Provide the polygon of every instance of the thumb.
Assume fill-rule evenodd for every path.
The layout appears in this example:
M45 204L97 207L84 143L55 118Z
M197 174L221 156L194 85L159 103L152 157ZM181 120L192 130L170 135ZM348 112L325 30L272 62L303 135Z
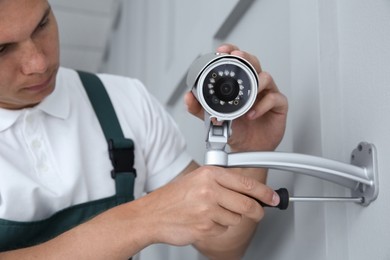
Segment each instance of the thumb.
M187 107L187 111L197 117L201 119L205 118L204 117L204 114L203 109L199 102L197 100L192 92L187 92L184 97L184 100Z

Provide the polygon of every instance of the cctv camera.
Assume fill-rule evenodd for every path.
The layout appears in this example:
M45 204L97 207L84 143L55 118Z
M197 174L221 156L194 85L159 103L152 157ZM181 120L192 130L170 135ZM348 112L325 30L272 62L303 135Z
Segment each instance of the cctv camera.
M197 58L190 67L187 76L187 85L192 88L192 91L202 106L211 118L215 118L219 121L232 120L239 117L247 112L251 107L256 99L258 86L258 77L256 71L249 62L242 58L234 55L217 53L210 53Z

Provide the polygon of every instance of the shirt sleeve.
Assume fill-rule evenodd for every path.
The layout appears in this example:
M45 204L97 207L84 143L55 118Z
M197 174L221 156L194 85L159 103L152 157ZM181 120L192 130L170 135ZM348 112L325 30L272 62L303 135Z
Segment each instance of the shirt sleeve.
M151 191L166 183L183 171L186 166L190 163L191 159L186 150L186 142L176 123L157 100L152 96L147 97L149 105L148 109L149 115L149 120L147 120L147 130L146 128L147 137L145 141L146 161L149 174L146 183L146 190Z

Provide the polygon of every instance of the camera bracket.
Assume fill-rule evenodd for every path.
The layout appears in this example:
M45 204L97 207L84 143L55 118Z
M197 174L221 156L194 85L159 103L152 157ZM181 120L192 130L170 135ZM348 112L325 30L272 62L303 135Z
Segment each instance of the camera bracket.
M206 116L206 129L209 131L206 139L206 145L207 149L205 157L205 164L226 167L268 168L281 170L303 174L326 180L351 189L351 196L355 198L360 198L359 204L366 206L377 198L379 191L379 187L376 150L373 144L362 142L352 151L350 164L315 156L295 153L273 152L253 152L231 153L226 152L226 145L231 132L231 121L225 121L218 125L213 124ZM317 201L322 201L320 197Z

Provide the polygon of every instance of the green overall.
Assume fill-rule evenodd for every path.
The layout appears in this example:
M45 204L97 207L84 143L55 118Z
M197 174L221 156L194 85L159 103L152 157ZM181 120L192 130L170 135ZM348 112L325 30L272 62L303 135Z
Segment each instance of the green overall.
M109 155L114 168L111 173L112 178L115 180L116 192L114 196L73 206L65 209L44 220L31 222L20 222L0 219L0 251L5 251L22 248L35 245L49 240L97 215L102 212L117 205L133 200L134 184L136 172L133 167L134 161L134 148L133 141L129 139L125 139L114 110L105 88L100 80L96 75L84 72L78 72L80 77L87 92L108 143Z

